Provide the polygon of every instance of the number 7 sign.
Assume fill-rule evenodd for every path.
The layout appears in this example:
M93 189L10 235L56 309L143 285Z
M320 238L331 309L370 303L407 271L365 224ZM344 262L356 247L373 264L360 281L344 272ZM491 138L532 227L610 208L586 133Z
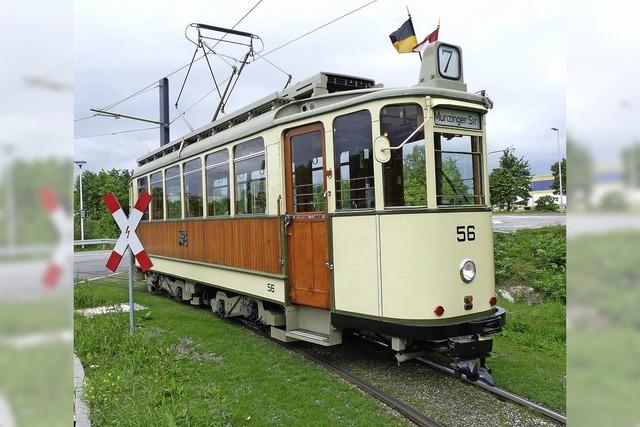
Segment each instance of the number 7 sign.
M115 272L128 246L129 247L139 264L144 273L153 266L140 241L135 231L141 219L151 200L151 196L146 192L140 193L139 197L128 218L127 218L114 194L110 192L103 197L104 203L111 213L121 231L120 235L106 266L111 271Z

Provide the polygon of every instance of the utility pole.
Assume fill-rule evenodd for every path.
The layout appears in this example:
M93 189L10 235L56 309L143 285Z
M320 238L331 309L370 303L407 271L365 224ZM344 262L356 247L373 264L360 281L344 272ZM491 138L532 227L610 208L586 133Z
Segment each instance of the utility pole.
M82 168L87 162L83 160L73 162L78 165L80 170L79 180L80 182L80 222L81 236L81 240L84 241L84 220L85 214L83 206L83 197ZM84 243L81 247L84 248Z
M562 157L560 147L560 141L559 128L553 127L550 129L555 132L556 132L557 140L558 158L559 156L558 165L559 181L560 203L561 212L564 208L563 197L563 190L562 171L562 167L561 163L562 161Z
M169 81L166 77L159 80L159 121L161 122L160 129L160 146L167 145L170 141L170 130L169 107Z

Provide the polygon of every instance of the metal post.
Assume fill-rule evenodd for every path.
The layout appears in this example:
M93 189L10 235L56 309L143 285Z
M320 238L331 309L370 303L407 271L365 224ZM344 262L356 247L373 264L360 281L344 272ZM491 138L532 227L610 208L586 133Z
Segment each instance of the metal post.
M135 332L134 309L134 300L133 277L133 272L135 267L135 263L133 253L131 249L128 249L129 261L128 288L129 290L129 301L130 323L130 331L132 334Z
M80 184L80 222L81 236L81 240L84 241L84 218L83 197L83 190L82 169L82 164L79 165L80 169L80 178L79 176ZM84 244L83 243L82 248L84 248Z
M169 83L168 78L165 77L159 81L159 121L161 122L160 129L160 146L170 143L170 140L169 97Z
M563 192L562 169L562 165L561 167L562 157L560 147L560 142L559 129L554 127L553 126L552 130L556 132L557 138L557 145L559 160L558 170L559 176L559 183L560 201L560 205L561 211L562 211L564 207L563 198Z

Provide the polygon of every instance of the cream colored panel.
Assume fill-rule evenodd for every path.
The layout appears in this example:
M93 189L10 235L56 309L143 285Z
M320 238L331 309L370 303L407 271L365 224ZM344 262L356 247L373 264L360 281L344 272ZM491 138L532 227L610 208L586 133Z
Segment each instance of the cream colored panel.
M336 310L376 316L379 316L378 303L378 293L376 219L374 215L363 215L365 216L334 217L332 221L334 276L334 298Z
M188 279L205 284L209 284L235 291L242 294L251 295L284 303L285 299L285 287L283 279L274 278L236 271L217 268L204 265L184 262L150 256L153 266L151 270L157 272ZM273 284L273 292L269 291L268 284Z
M470 314L490 309L489 300L494 294L493 238L490 212L474 213L451 213L395 214L381 215L380 222L383 317L388 318L417 320L438 318L434 313L435 306L442 305L445 309L444 318ZM465 284L460 277L459 268L462 261L467 258L472 259L477 266L477 275L470 284ZM475 226L475 241L457 242L456 227ZM473 295L473 310L464 310L464 299L466 295Z

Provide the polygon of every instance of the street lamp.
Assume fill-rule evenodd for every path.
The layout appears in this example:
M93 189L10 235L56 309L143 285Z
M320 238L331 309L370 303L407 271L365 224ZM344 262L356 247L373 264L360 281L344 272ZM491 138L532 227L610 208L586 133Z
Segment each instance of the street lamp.
M81 240L84 241L84 215L83 200L82 177L82 168L87 162L83 160L73 161L79 167L80 171L80 222L81 236ZM81 246L84 248L84 245Z
M510 152L514 152L516 148L512 145L500 150L491 151L487 153L487 155L497 153L506 152L504 151Z
M560 148L560 138L559 129L555 127L551 127L552 131L556 132L557 139L557 143L559 162L558 172L559 176L559 182L560 200L560 204L561 210L562 210L564 206L563 201L563 193L562 170L562 165L561 167L562 158Z

